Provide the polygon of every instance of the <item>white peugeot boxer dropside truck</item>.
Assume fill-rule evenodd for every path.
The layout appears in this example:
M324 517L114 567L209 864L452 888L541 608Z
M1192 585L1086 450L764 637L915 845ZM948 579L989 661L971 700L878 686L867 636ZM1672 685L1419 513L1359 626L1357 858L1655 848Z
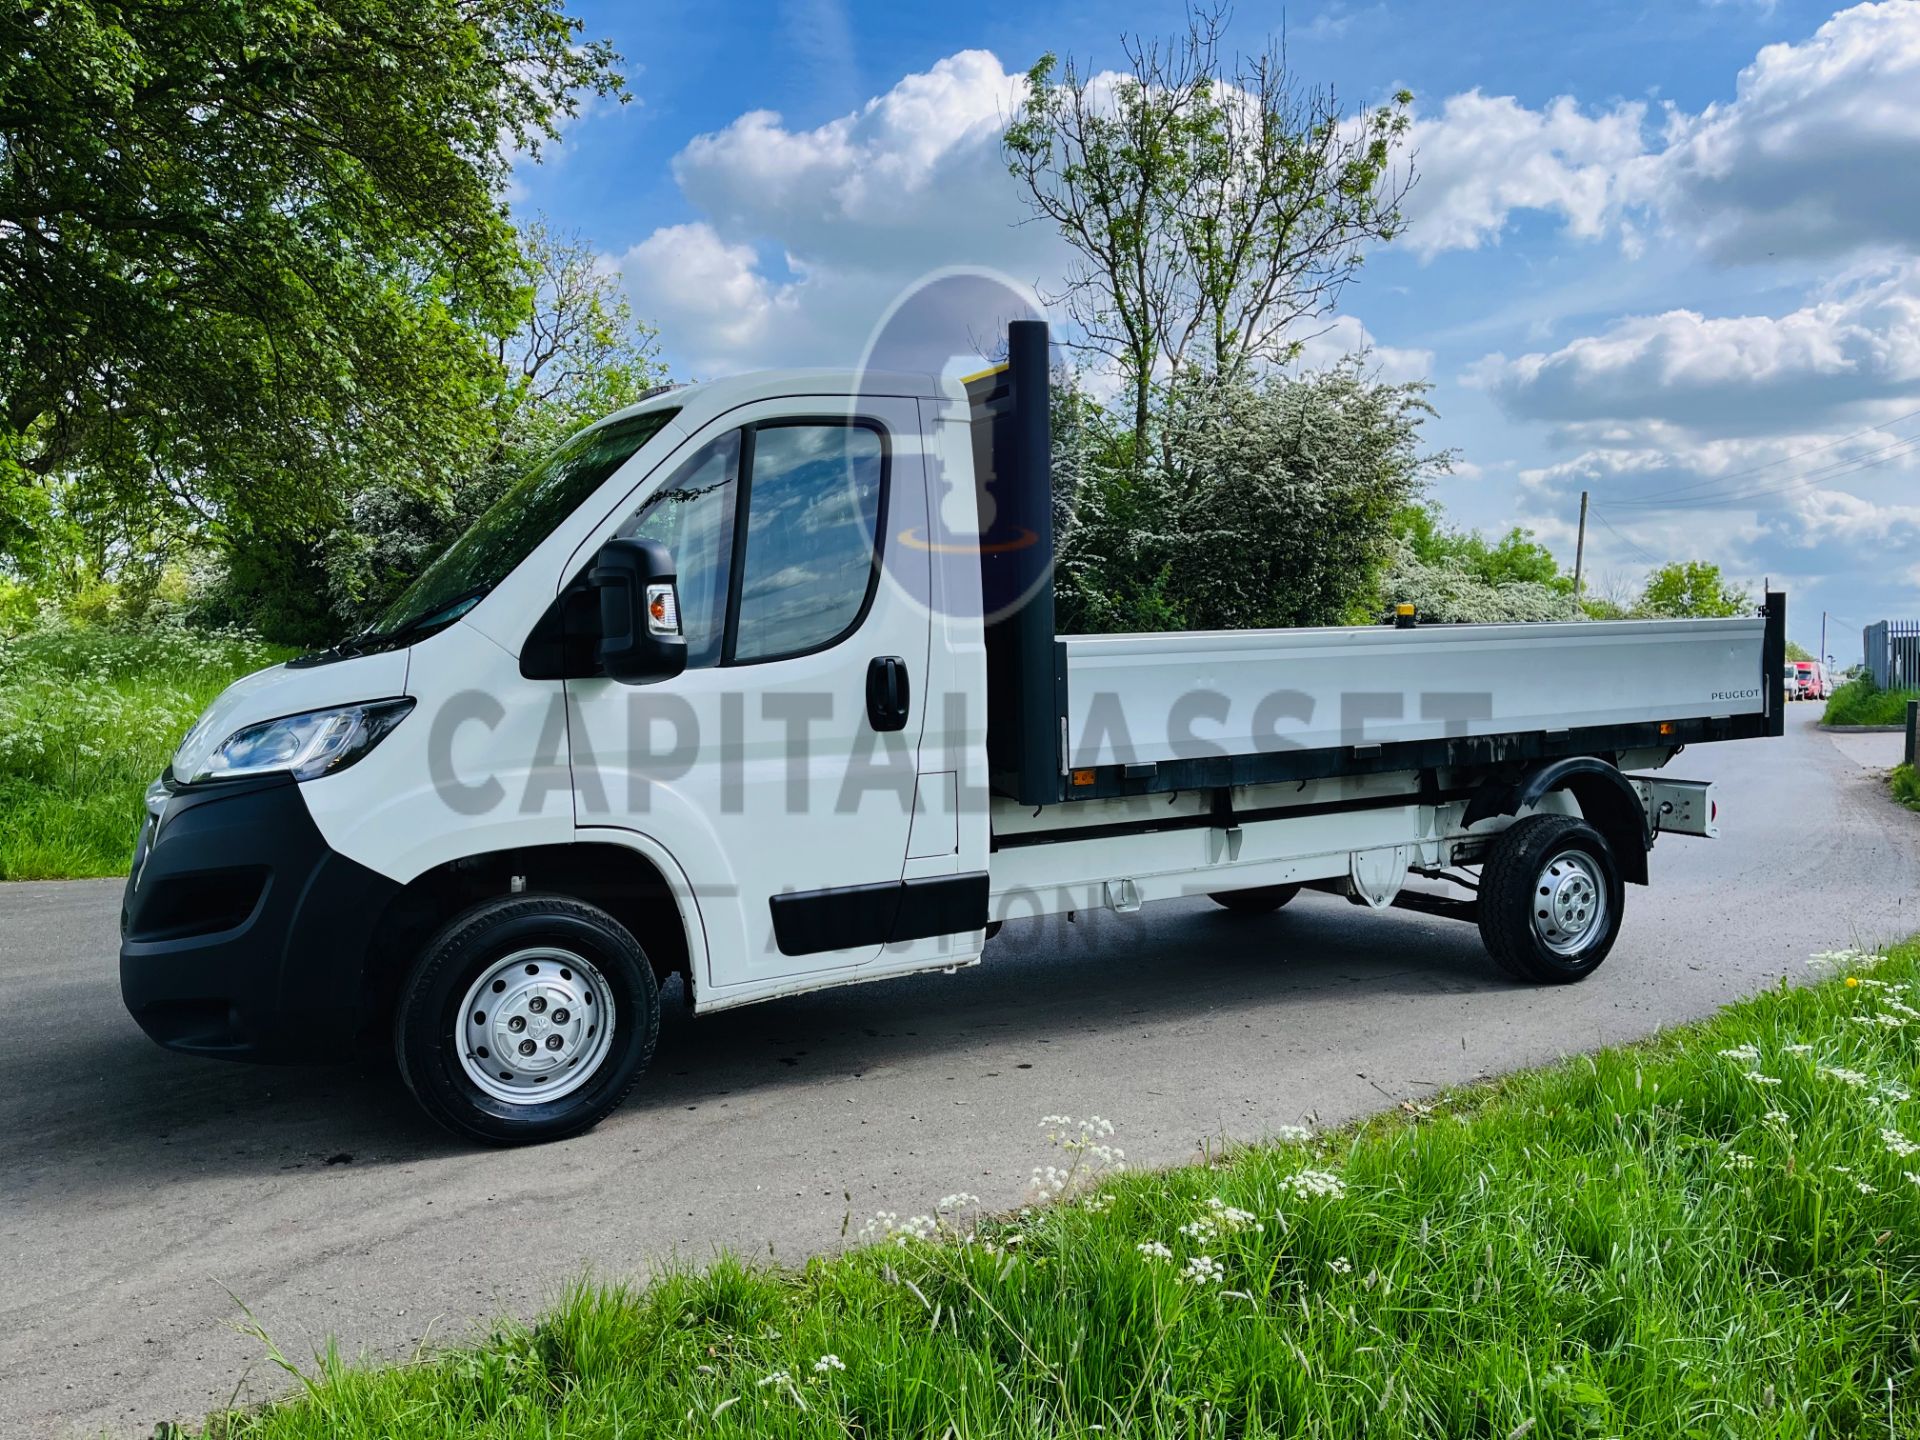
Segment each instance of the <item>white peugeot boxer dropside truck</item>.
M1773 593L1758 617L1705 621L1441 625L1099 636L1054 633L1047 330L1027 320L1008 328L1008 363L958 383L924 375L781 371L660 392L576 436L517 484L412 585L376 628L341 646L239 680L195 724L150 792L122 911L121 979L130 1013L164 1047L255 1061L348 1058L367 1037L393 1046L404 1081L431 1116L468 1137L506 1143L574 1135L613 1110L643 1074L656 1040L661 984L677 974L695 1012L981 960L1002 921L1207 894L1231 911L1272 912L1306 886L1477 922L1498 965L1523 982L1576 982L1600 967L1621 927L1625 883L1645 884L1658 835L1713 836L1717 809L1708 785L1651 777L1686 744L1781 734L1786 605Z

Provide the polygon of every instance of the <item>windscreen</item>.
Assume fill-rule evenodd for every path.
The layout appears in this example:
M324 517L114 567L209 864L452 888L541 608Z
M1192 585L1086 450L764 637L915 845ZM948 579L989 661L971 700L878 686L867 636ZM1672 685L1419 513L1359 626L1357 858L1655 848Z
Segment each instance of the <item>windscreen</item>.
M409 586L358 646L362 648L410 642L458 620L516 567L566 517L677 414L677 409L664 407L586 431L564 443L521 478Z

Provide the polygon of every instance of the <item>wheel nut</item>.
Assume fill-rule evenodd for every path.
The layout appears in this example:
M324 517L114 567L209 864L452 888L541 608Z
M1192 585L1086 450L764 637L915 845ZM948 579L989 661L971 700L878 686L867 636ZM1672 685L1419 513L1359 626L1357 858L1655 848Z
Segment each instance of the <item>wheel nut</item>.
M526 1021L524 1017L515 1015L508 1020L508 1028L513 1032L517 1033L526 1029Z
M545 1041L546 1047L550 1050L559 1050L563 1043L562 1037L557 1034L550 1034Z
M535 996L528 1001L528 1009L535 1014L543 1013L547 1007L547 1002L543 997Z
M537 1049L534 1041L530 1039L520 1041L518 1048L522 1055L533 1055Z
M552 1019L555 1024L565 1024L569 1021L570 1017L569 1011L563 1007L557 1009L553 1012Z

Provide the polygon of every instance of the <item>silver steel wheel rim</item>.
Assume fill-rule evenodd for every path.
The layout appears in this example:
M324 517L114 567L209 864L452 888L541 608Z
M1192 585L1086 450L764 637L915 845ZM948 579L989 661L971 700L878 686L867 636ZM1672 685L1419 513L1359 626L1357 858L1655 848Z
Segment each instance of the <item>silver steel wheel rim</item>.
M549 947L533 947L514 952L486 968L468 991L455 1024L456 1047L464 1073L485 1095L510 1105L545 1104L574 1092L590 1080L609 1055L617 1016L611 992L599 969L575 952Z
M1579 850L1567 850L1554 855L1542 868L1533 891L1532 920L1535 933L1545 947L1558 955L1573 956L1589 946L1608 920L1605 882L1595 858Z

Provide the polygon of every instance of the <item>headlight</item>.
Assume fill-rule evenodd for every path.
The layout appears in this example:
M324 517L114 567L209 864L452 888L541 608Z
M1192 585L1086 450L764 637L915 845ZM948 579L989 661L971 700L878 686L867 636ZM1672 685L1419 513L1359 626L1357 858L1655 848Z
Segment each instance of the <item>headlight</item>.
M285 771L302 782L348 766L366 754L415 707L413 698L401 698L295 714L244 727L210 748L200 725L190 731L173 758L174 781L187 784Z

